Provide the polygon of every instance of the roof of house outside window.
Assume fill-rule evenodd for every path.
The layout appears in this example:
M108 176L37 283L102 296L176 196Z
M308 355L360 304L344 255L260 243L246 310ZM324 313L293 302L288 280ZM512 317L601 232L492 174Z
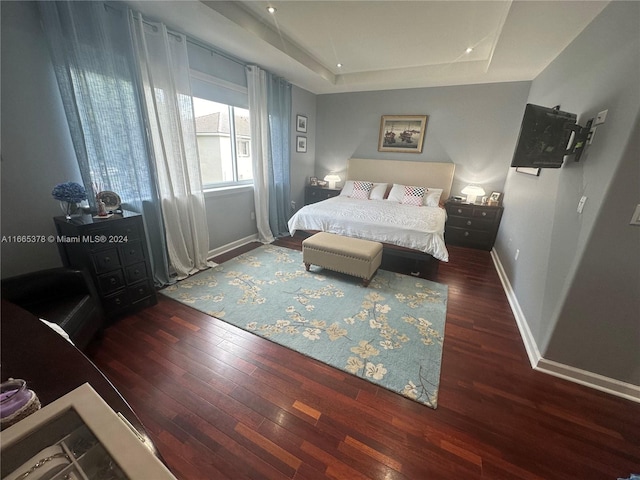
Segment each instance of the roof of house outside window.
M196 132L201 133L220 133L229 134L229 116L228 112L218 112L198 117L196 117ZM250 136L249 116L236 115L236 120L235 125L236 131L236 135L243 136Z

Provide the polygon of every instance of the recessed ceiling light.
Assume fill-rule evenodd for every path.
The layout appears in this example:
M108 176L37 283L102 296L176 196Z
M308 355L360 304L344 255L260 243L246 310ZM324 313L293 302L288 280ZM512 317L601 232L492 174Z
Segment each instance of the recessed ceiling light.
M465 51L466 54L470 54L473 50L473 48L472 47L468 47Z
M338 63L335 65L339 68L342 68L343 64L342 63Z
M268 12L272 14L274 14L277 10L276 8L272 6L268 6L267 9Z

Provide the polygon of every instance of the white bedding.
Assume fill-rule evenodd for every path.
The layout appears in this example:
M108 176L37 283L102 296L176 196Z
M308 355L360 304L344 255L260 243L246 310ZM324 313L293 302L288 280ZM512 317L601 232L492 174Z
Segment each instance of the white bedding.
M290 234L294 235L297 230L314 230L377 241L414 249L431 255L441 261L448 261L448 253L444 241L445 210L439 207L419 207L383 200L362 200L343 196L339 196L306 206L295 213L288 223Z

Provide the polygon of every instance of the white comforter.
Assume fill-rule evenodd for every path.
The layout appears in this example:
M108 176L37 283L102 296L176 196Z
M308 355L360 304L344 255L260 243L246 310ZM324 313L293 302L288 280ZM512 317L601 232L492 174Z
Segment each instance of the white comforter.
M444 241L444 227L447 213L442 208L425 206L419 207L383 200L363 200L342 196L338 196L304 207L294 214L288 223L290 234L294 235L297 230L314 230L377 241L418 250L431 255L441 261L448 261L448 253Z

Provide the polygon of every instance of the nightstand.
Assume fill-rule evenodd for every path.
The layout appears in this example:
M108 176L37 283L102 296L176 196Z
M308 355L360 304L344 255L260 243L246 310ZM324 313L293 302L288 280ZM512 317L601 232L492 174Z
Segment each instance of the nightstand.
M305 187L305 205L313 204L326 199L338 196L341 192L341 188L331 188L316 186L309 186L309 185Z
M445 240L447 244L462 246L486 250L491 250L495 242L503 211L503 206L491 206L450 201L446 201L445 206L447 213L447 221L445 227Z

